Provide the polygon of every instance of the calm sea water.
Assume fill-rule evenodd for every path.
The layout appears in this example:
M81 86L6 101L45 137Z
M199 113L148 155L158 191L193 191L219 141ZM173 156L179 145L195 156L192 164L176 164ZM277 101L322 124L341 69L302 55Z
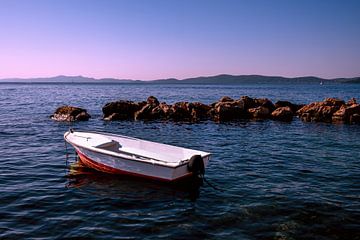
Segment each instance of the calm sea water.
M304 123L296 119L291 124L271 121L243 121L221 124L210 122L195 124L163 122L138 122L134 121L106 122L101 120L101 108L106 102L120 99L143 100L151 94L168 103L185 100L211 103L226 95L236 98L245 95L253 97L268 97L274 102L278 100L288 100L298 103L307 103L333 97L348 99L352 97L360 98L360 85L261 85L225 86L178 85L50 84L0 84L0 239L92 238L97 239L117 238L122 239L360 239L360 126ZM67 156L62 134L70 127L83 130L97 130L128 135L154 141L212 152L213 156L206 172L207 179L223 191L215 190L206 184L196 191L185 186L173 186L97 173L77 165L74 151L69 147ZM47 117L58 107L64 103L86 108L93 117L90 121L70 124L54 122Z

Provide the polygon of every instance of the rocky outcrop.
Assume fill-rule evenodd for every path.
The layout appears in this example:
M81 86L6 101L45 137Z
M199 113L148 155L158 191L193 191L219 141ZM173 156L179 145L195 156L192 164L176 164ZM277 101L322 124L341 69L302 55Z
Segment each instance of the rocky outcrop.
M307 122L323 122L346 123L358 123L358 115L360 115L360 105L356 103L356 99L351 99L347 104L342 100L334 98L328 98L321 102L316 102L306 105L297 111L300 119Z
M249 118L264 119L271 118L271 114L276 108L274 104L268 99L264 98L251 98L247 96L244 96L239 99L234 99L227 96L222 97L216 102L210 105L205 104L198 102L178 102L171 105L164 102L160 103L156 97L150 95L146 102L119 101L108 103L103 107L104 119L107 120L123 120L127 119L144 120L166 119L176 121L187 121L194 122L211 119L218 122Z
M69 106L65 105L67 106L62 106L56 109L53 115L49 116L52 117L50 118L56 121L65 121L69 122L76 121L85 121L90 120L88 119L92 117L87 113L87 110L82 108L71 106Z
M150 96L144 102L120 101L107 103L103 108L104 120L159 120L163 119L175 121L183 121L194 122L206 120L213 120L219 122L236 120L241 119L269 119L287 122L292 121L294 116L297 114L301 120L309 122L331 122L358 123L360 120L360 106L355 99L351 99L346 103L342 100L334 98L328 98L321 102L316 102L305 105L294 104L288 101L279 101L274 104L267 98L253 98L246 96L236 99L226 96L209 105L198 102L179 102L172 104L161 102L154 96Z
M315 102L308 105L303 106L302 108L297 111L297 113L300 119L306 122L331 122L332 120L332 116L336 111L340 109L341 104L340 100L336 99L326 99L322 102Z

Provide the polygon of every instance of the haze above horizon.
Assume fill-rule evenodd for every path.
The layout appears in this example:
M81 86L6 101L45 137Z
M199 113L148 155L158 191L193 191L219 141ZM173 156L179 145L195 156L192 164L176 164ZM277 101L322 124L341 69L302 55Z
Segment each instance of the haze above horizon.
M302 76L316 76L326 78L351 77L360 76L360 1L337 1L333 0L323 1L248 0L240 1L231 0L223 1L208 0L190 1L159 0L149 1L142 0L136 1L102 1L80 0L69 1L23 0L2 0L0 4L0 44L1 48L0 61L0 78L19 78L50 77L60 75L80 75L98 78L143 79L143 80L173 78L182 79L197 76L225 74L242 75L249 75L253 74L291 77Z

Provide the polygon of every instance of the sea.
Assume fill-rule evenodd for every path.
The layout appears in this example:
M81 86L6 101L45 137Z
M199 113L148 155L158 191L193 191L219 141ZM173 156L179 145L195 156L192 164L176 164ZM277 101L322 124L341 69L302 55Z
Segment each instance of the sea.
M360 125L348 125L321 123L305 123L296 118L290 124L269 120L258 121L244 120L222 123L207 121L196 123L161 121L120 121L108 122L102 120L102 108L108 101L125 100L142 101L151 95L170 104L180 101L198 101L209 104L224 96L229 96L235 99L245 96L260 98L268 98L273 101L286 100L295 103L308 103L334 97L348 100L354 97L360 101L360 84L254 84L232 85L138 84L42 83L0 83L0 239L283 239L360 239ZM63 135L70 127L76 130L93 130L115 133L168 144L211 152L212 156L205 174L207 182L196 188L185 185L172 185L97 172L79 164L73 148L64 142ZM86 108L92 117L89 121L72 123L56 122L48 117L61 105L71 105Z

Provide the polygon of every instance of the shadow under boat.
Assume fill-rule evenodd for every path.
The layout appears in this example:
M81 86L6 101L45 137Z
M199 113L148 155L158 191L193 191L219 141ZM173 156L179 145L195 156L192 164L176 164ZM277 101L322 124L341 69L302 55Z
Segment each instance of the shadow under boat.
M140 198L144 200L149 199L149 200L159 198L176 198L187 199L194 201L200 196L200 188L203 184L203 180L198 178L189 178L176 182L162 182L125 175L104 173L87 167L76 157L76 161L68 165L68 172L66 175L68 188L76 188L94 193L100 195L116 196L116 195L136 198Z

